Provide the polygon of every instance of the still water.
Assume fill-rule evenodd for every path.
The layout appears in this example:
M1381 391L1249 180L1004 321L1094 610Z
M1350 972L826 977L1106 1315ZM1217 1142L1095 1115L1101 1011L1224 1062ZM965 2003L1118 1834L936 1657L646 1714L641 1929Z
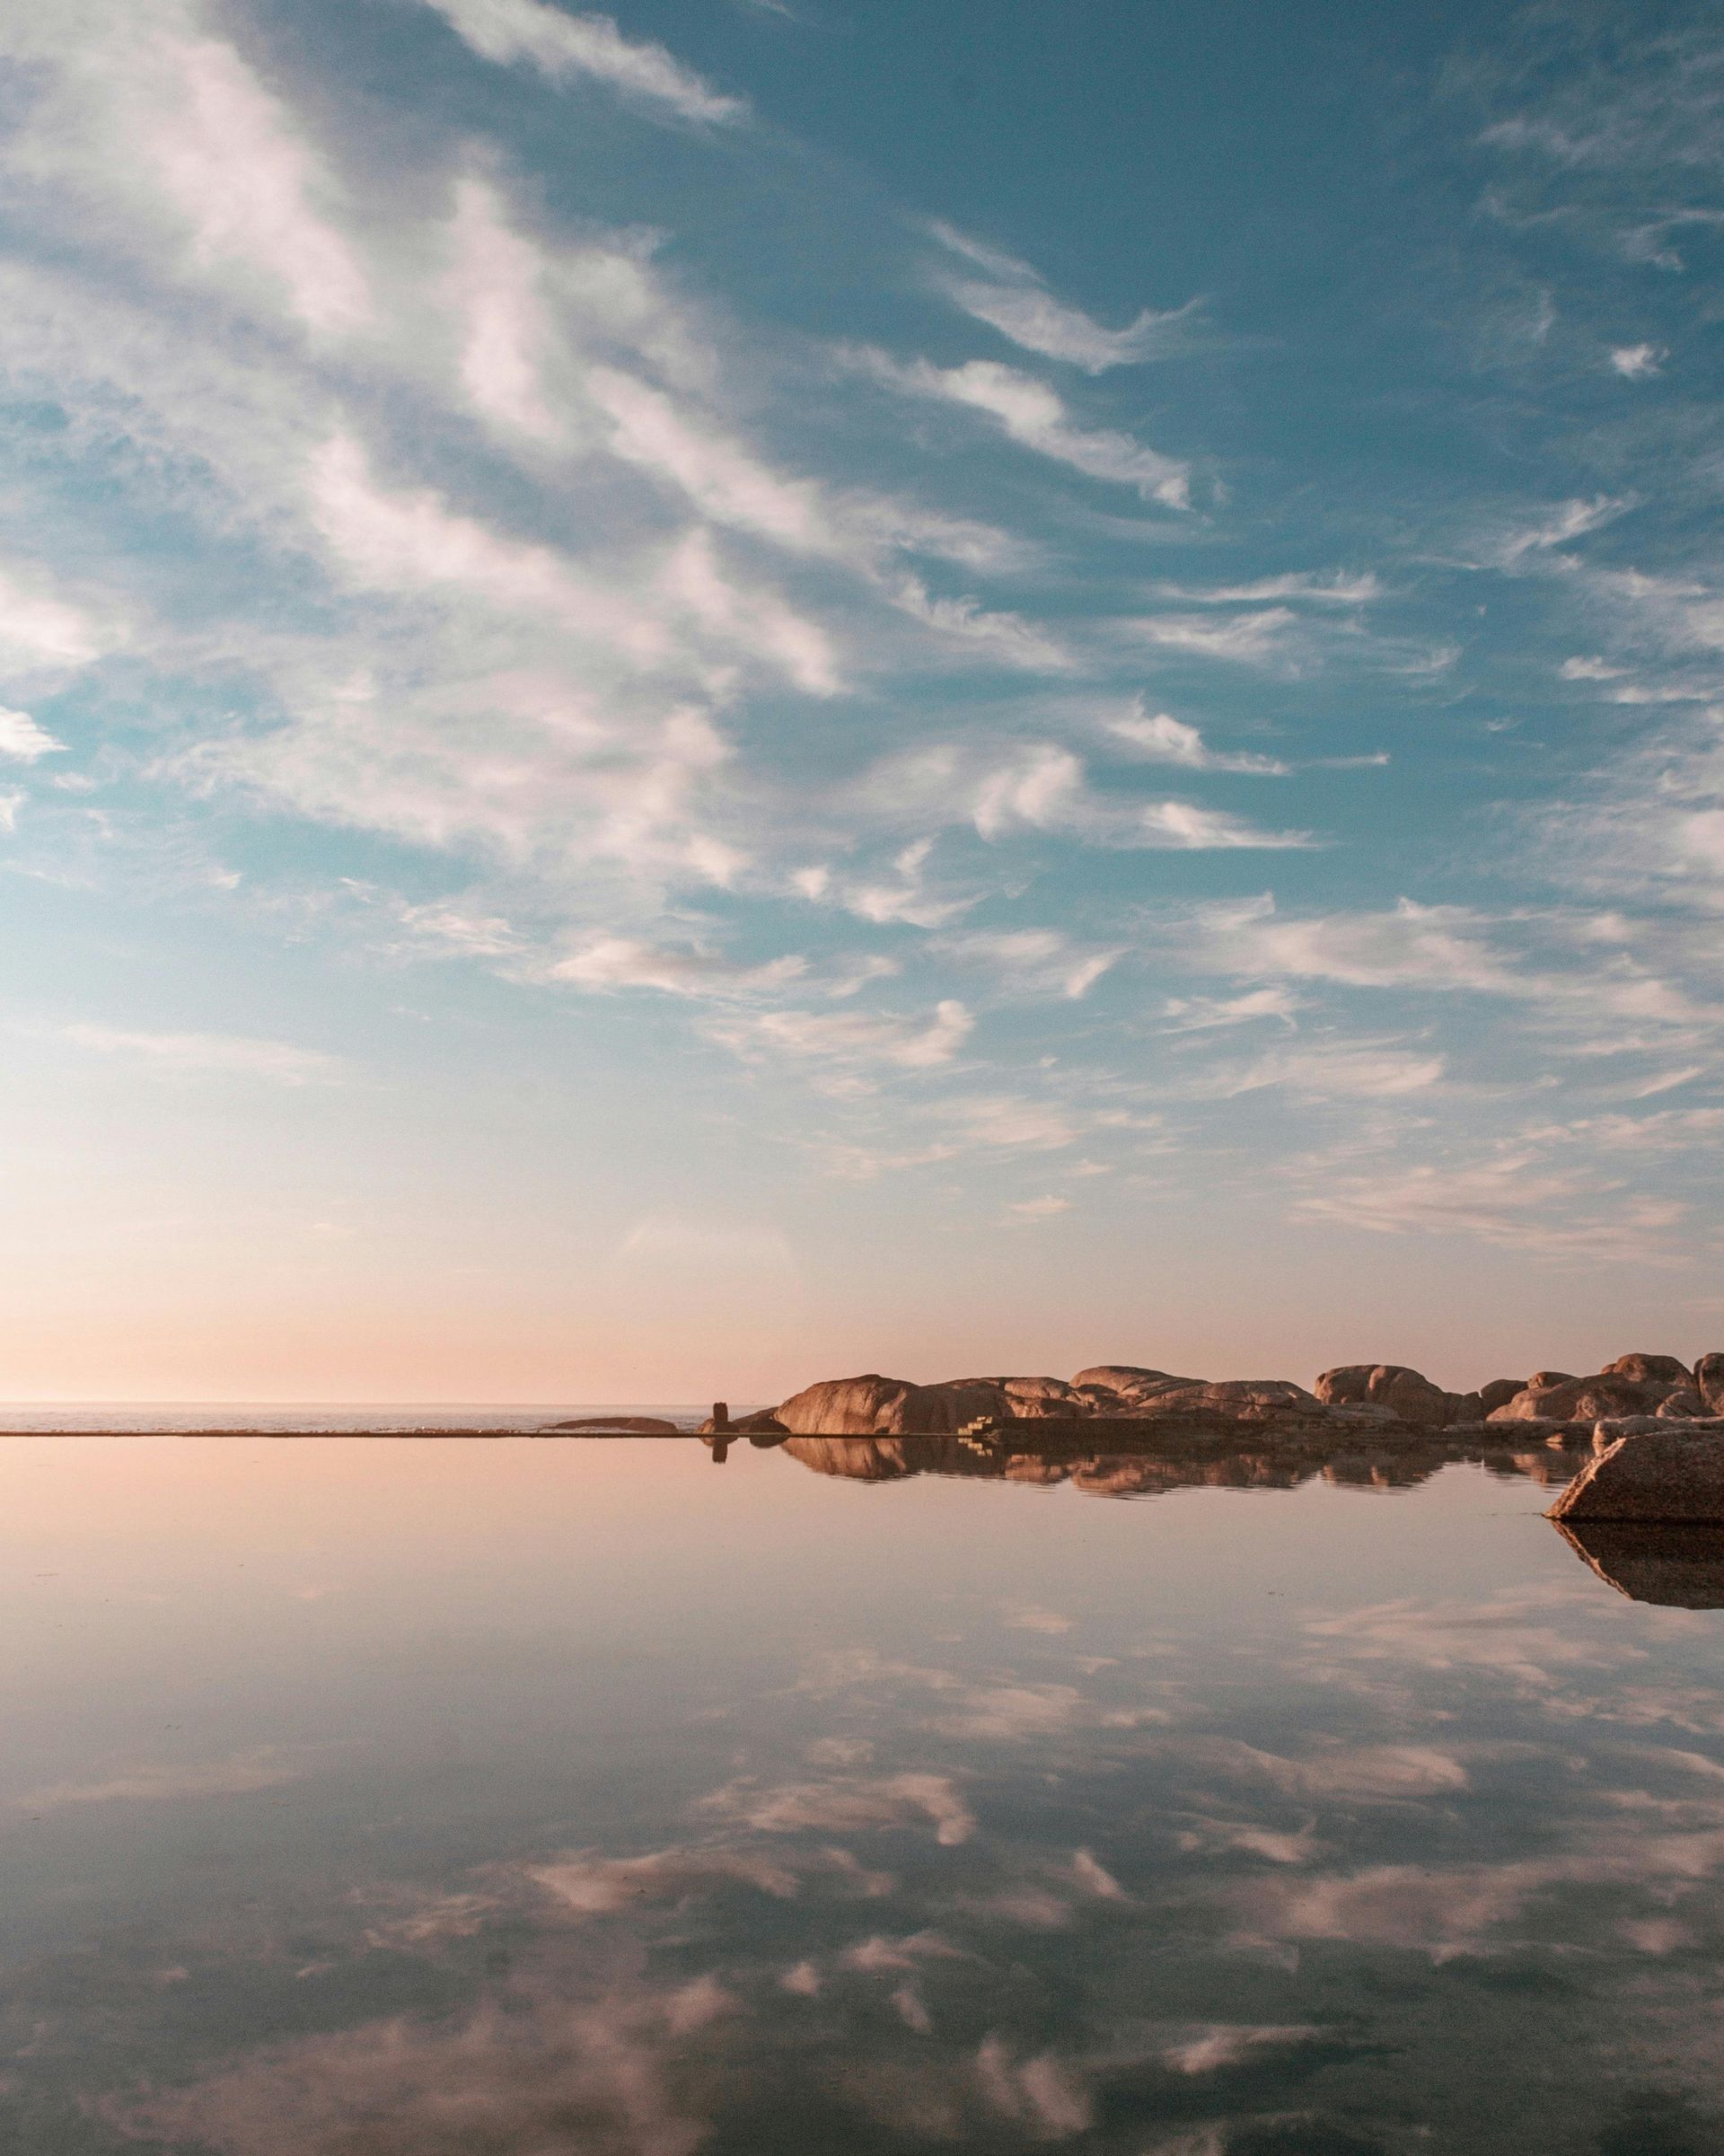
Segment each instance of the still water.
M1120 1462L1084 1472L827 1444L710 1456L698 1442L9 1438L0 1455L0 2146L34 2156L879 2156L1042 2148L1148 2156L1574 2150L1644 2156L1724 2150L1719 2032L1724 1907L1724 1611L1636 1601L1616 1583L1704 1604L1710 1553L1605 1552L1596 1571L1540 1514L1553 1488L1498 1464L1441 1465L1415 1486L1190 1487Z

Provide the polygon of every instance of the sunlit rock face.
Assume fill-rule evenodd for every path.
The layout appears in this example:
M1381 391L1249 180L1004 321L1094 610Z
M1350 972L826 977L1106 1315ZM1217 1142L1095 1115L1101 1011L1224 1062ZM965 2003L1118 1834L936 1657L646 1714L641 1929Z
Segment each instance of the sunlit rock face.
M918 1389L909 1382L870 1374L846 1379L821 1381L793 1395L775 1411L775 1419L793 1434L822 1434L861 1437L896 1426L893 1421L905 1397Z
M1324 1370L1312 1392L1285 1378L1203 1380L1146 1366L1104 1363L1080 1369L1070 1381L1046 1375L998 1375L922 1385L875 1373L813 1384L761 1418L762 1434L844 1437L949 1434L1014 1422L1189 1422L1221 1428L1230 1423L1269 1426L1284 1433L1326 1429L1338 1435L1372 1424L1406 1437L1501 1421L1551 1431L1611 1419L1655 1416L1682 1421L1724 1412L1724 1352L1702 1357L1692 1371L1676 1357L1636 1351L1587 1377L1543 1368L1526 1380L1500 1378L1465 1395L1448 1392L1408 1365L1358 1362Z
M1689 1368L1674 1356L1635 1352L1622 1356L1604 1366L1601 1376L1620 1377L1639 1383L1683 1384L1692 1377Z
M1537 1371L1520 1392L1489 1412L1492 1421L1542 1421L1559 1422L1656 1413L1672 1397L1689 1396L1704 1404L1685 1366L1673 1357L1636 1352L1617 1359L1594 1376L1577 1377L1560 1371Z
M1315 1387L1316 1399L1329 1405L1382 1405L1405 1421L1427 1427L1443 1427L1457 1421L1481 1419L1481 1395L1457 1395L1442 1390L1415 1370L1404 1366L1360 1364L1336 1368L1320 1374Z

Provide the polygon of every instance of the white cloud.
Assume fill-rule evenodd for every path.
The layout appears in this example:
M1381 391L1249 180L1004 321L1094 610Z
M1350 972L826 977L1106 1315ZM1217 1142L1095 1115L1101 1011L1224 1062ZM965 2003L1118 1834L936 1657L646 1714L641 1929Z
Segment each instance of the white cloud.
M65 746L29 715L21 711L0 707L0 758L33 763L48 753L64 752Z
M1289 766L1276 759L1253 752L1224 752L1208 747L1198 728L1166 713L1148 714L1139 696L1130 712L1106 720L1107 728L1147 761L1174 764L1190 770L1264 775L1287 775Z
M553 332L541 287L540 254L510 227L497 189L471 176L458 184L452 237L454 259L449 294L463 327L460 367L462 383L476 409L492 422L549 443L559 440L566 430L547 402L543 369Z
M1069 1198L1056 1194L1048 1194L1033 1199L1008 1202L1004 1209L1004 1218L1009 1223L1026 1225L1055 1217L1070 1209L1072 1201ZM991 1734L1011 1734L1028 1733L1016 1729L1008 1731L998 1727L976 1733ZM1047 1727L1044 1722L1032 1723L1030 1727Z
M740 121L748 112L744 101L717 92L657 43L628 40L610 17L594 13L574 13L540 0L423 0L443 16L476 53L498 65L527 62L554 78L583 75L626 95L696 122L718 124Z
M1382 597L1382 586L1375 573L1333 573L1324 577L1309 572L1293 572L1241 584L1205 586L1164 582L1154 587L1158 596L1191 605L1248 605L1290 602L1324 605L1348 606L1369 603Z
M1626 500L1602 495L1589 499L1573 498L1558 505L1536 523L1510 530L1496 541L1491 552L1500 566L1513 566L1530 555L1547 552L1563 546L1623 515L1631 505Z
M1317 1098L1393 1099L1426 1091L1443 1078L1445 1065L1442 1055L1405 1051L1385 1043L1315 1043L1271 1050L1248 1064L1218 1070L1203 1081L1203 1090L1228 1099L1269 1087L1282 1087Z
M328 174L280 101L266 90L231 46L200 38L158 47L160 63L172 79L168 94L142 117L141 143L166 195L191 225L193 259L200 267L234 266L248 277L281 283L293 310L314 331L340 331L362 322L371 312L365 276L351 244L319 205L333 192Z
M339 1060L325 1053L266 1039L191 1032L179 1033L129 1030L92 1023L75 1023L59 1028L61 1036L79 1047L132 1060L169 1076L233 1076L253 1078L290 1086L328 1081L339 1074Z
M1088 431L1073 426L1062 400L1046 383L994 362L974 361L946 370L923 361L904 366L876 354L870 362L878 377L907 393L954 404L984 414L1017 444L1095 479L1135 487L1143 497L1181 510L1190 506L1190 467L1113 431Z
M1297 616L1286 606L1274 606L1220 618L1202 615L1174 614L1134 618L1124 625L1134 634L1161 647L1193 656L1254 665L1274 665L1283 662L1288 635L1296 626Z
M1632 346L1612 348L1609 363L1615 373L1628 380L1645 380L1658 374L1667 355L1663 348L1651 343L1644 342Z
M708 997L739 994L780 987L806 972L806 960L794 955L751 967L740 967L710 952L696 949L670 950L623 937L602 937L546 966L545 978L590 989L655 988L672 994Z
M1318 843L1310 833L1297 831L1269 832L1229 813L1205 808L1187 801L1167 800L1146 805L1140 814L1135 843L1182 849L1305 849Z
M109 237L108 217L126 225L125 251L134 262L163 267L281 305L318 336L350 331L373 319L368 273L345 221L348 206L330 165L289 108L231 43L205 32L198 0L143 0L119 10L66 1L56 8L25 11L0 27L0 48L23 64L32 89L8 160L14 172L53 183L84 202L83 232L98 242ZM89 215L91 201L101 204L106 218Z
M1102 976L1124 955L1121 947L1085 946L1055 929L1035 928L1020 930L972 931L939 936L933 947L961 964L983 968L998 975L1002 989L1009 994L1033 997L1056 994L1072 1000L1081 999Z
M1201 1033L1271 1018L1291 1026L1303 1005L1284 988L1267 988L1246 991L1232 998L1179 998L1168 999L1163 1009L1172 1033Z
M950 251L988 272L987 279L941 277L941 288L956 305L1025 349L1069 364L1092 374L1168 356L1186 347L1201 302L1193 300L1176 309L1160 312L1144 308L1129 325L1108 330L1079 309L1056 298L1039 275L1025 263L973 242L950 226L936 222L928 227L933 237Z
M1308 848L1315 842L1307 832L1268 832L1236 815L1183 800L1139 801L1125 796L1099 794L1089 787L1085 767L1077 754L1057 744L1028 744L1010 760L972 783L969 814L981 836L995 841L1025 829L1062 832L1088 843L1125 848L1156 848L1183 850Z
M1552 1166L1532 1148L1506 1148L1486 1160L1431 1162L1399 1170L1324 1175L1320 1186L1297 1200L1296 1212L1380 1233L1462 1234L1504 1246L1561 1255L1649 1261L1682 1210L1655 1197L1636 1197L1585 1168ZM1602 1238L1598 1222L1607 1210L1608 1236Z
M34 587L38 580L13 569L0 569L0 661L19 667L45 664L82 665L96 656L105 642L87 612Z
M714 1023L708 1028L713 1037L748 1060L766 1056L831 1067L852 1085L872 1086L864 1074L873 1069L928 1070L950 1063L973 1030L974 1017L961 1001L946 998L926 1020L858 1011L822 1012L784 1010Z
M1514 993L1523 981L1483 939L1482 918L1463 908L1425 906L1403 899L1393 911L1299 917L1279 915L1271 897L1206 908L1187 923L1183 937L1194 957L1206 966L1240 975L1328 980L1355 987L1410 987Z

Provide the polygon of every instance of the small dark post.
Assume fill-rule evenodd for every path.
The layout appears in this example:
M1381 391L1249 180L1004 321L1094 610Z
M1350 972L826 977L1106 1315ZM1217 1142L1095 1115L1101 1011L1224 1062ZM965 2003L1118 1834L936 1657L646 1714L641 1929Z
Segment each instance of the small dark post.
M727 1404L721 1401L714 1403L711 1416L712 1428L715 1432L720 1432L727 1430L729 1427L729 1415Z

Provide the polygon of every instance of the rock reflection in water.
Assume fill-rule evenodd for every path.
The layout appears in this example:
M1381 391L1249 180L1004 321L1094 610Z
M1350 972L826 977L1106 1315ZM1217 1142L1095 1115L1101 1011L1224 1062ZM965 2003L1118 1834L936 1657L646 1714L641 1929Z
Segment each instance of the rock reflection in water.
M1072 1486L1091 1494L1121 1498L1152 1497L1184 1488L1291 1489L1318 1478L1353 1488L1410 1489L1429 1481L1446 1466L1468 1461L1503 1477L1526 1477L1554 1489L1567 1483L1590 1455L1582 1446L1552 1444L1517 1449L1443 1439L1405 1439L1339 1451L1333 1438L1266 1439L1255 1431L1247 1444L1169 1433L1096 1449L1094 1434L1014 1436L1009 1446L985 1439L954 1436L792 1437L777 1448L815 1474L872 1483L898 1482L922 1475Z
M1557 1520L1556 1529L1596 1575L1634 1601L1689 1609L1724 1609L1724 1527L1655 1523L1601 1522L1571 1525Z

